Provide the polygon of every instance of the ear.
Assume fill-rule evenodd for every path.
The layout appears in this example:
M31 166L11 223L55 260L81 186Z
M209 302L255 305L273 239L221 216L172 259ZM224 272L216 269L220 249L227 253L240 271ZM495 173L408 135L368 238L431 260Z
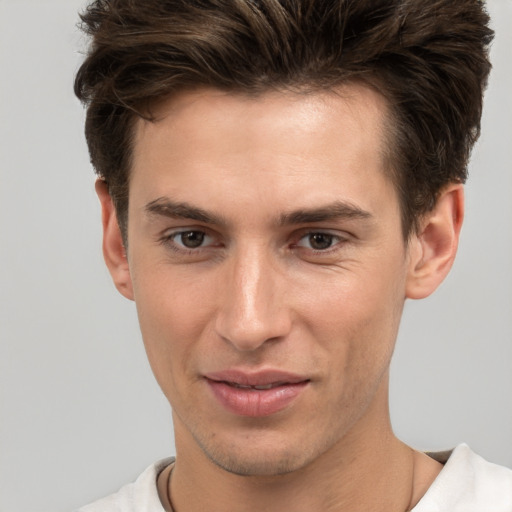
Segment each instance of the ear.
M109 193L107 184L103 180L98 179L95 186L97 194L101 204L102 214L103 236L103 253L105 262L109 270L116 288L122 295L131 300L134 298L133 290L127 257L112 199Z
M421 223L419 234L413 235L409 241L409 249L410 261L406 287L406 298L419 299L429 296L441 283L448 273L454 261L457 250L464 212L464 193L462 184L453 184L444 189L439 197L433 210L426 215Z

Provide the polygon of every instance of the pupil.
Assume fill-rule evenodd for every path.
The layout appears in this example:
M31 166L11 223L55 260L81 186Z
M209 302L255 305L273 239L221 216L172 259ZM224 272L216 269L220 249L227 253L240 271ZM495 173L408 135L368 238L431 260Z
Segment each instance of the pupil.
M319 233L309 235L309 240L312 248L317 250L328 249L332 244L332 235L325 234Z
M181 239L184 246L188 248L196 248L200 246L203 242L204 238L204 233L199 231L190 231L181 234Z

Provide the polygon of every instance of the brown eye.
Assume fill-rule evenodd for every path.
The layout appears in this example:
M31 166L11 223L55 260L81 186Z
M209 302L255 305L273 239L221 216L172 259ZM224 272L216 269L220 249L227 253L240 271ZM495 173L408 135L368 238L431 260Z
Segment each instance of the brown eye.
M205 233L201 231L186 231L178 234L176 238L180 241L178 243L183 246L191 249L199 247L203 244L205 237Z
M334 236L326 233L312 233L308 235L308 241L311 248L315 250L325 250L329 248L333 245Z

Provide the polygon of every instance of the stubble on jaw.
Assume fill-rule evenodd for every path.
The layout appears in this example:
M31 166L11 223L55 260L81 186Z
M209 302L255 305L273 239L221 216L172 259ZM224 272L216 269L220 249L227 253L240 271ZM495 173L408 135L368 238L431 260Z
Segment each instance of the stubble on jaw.
M178 414L173 409L173 422L175 427L176 443L177 449L182 439L188 447L182 451L187 453L196 452L196 456L204 457L216 467L233 475L243 477L253 477L262 482L274 483L277 476L282 483L284 478L295 473L299 474L329 458L337 466L348 464L361 455L360 448L377 449L377 444L370 439L362 446L359 437L364 436L371 430L375 441L379 435L387 433L382 440L383 444L392 434L388 409L389 363L382 368L380 377L362 401L354 388L339 412L339 416L346 415L346 420L342 429L334 430L327 424L324 428L327 434L323 436L313 436L308 440L318 440L314 444L305 443L300 446L293 445L281 451L278 458L270 459L267 454L252 447L262 445L258 440L258 429L262 436L268 436L268 431L272 426L273 420L262 418L249 420L259 424L248 431L246 445L235 449L219 439L215 431L210 430L204 426L208 423L205 418L197 418L196 428L190 428L182 422ZM279 432L274 422L277 437ZM359 400L358 408L353 406ZM276 445L271 440L268 445ZM207 433L202 436L197 434Z

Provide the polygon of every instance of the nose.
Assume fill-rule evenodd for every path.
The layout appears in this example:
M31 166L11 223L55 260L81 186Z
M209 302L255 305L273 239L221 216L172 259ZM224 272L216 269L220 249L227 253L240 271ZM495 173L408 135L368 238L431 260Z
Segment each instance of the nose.
M240 250L228 260L225 270L224 279L220 293L220 304L217 315L215 327L218 335L233 346L239 351L254 351L261 347L267 342L282 339L289 333L291 326L291 316L283 289L284 277L276 264L263 248L248 247Z

